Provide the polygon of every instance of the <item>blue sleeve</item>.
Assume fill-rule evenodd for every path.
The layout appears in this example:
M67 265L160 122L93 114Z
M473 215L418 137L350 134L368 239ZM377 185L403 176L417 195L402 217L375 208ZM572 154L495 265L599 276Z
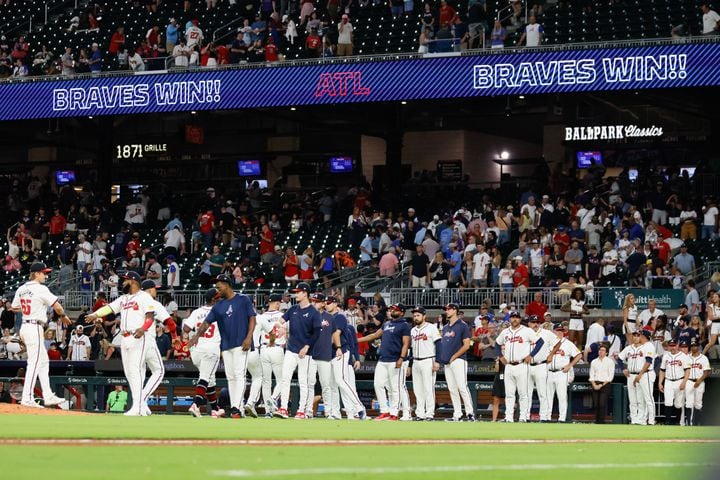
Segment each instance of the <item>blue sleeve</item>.
M256 313L253 306L251 301L250 300L247 296L242 296L245 308L246 313L248 317L248 318L256 316Z
M498 357L502 357L503 356L502 352L502 348L500 344L496 342L495 346L496 352Z
M215 323L218 319L218 317L215 306L213 306L213 307L207 315L204 320L204 322L209 324L211 323Z
M544 341L541 337L536 343L534 348L531 352L530 355L534 357L540 350L544 344Z
M319 312L316 309L310 319L311 323L311 329L312 329L308 344L309 344L311 350L313 349L322 328L322 318Z
M352 358L350 360L350 364L354 363L353 358L359 361L360 357L359 352L359 348L355 331L349 324L346 328L346 333L348 334L349 344L349 349L352 354Z
M652 365L653 361L652 357L648 356L645 357L646 363L647 363L651 365Z
M345 329L347 325L347 320L345 316L341 314L337 314L333 319L333 332L338 331L336 330L341 330L341 333L344 333Z
M282 314L282 317L286 322L289 321L290 315L294 308L294 306L291 306L286 312Z
M463 340L471 338L469 326L463 322L464 325L462 334L461 339Z

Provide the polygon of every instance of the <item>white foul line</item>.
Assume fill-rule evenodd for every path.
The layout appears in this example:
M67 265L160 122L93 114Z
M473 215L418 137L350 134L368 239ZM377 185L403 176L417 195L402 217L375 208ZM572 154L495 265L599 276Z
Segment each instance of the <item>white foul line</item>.
M653 463L607 464L532 464L510 465L463 465L429 466L387 467L362 467L359 471L358 468L341 467L295 469L261 470L256 471L246 470L225 470L208 472L211 476L240 478L259 477L295 477L313 475L332 475L355 474L360 471L365 475L379 475L425 473L478 472L535 470L543 471L580 469L585 470L595 470L613 468L632 469L655 468L673 468L702 467L709 468L718 466L718 464L706 463L682 463L654 462Z

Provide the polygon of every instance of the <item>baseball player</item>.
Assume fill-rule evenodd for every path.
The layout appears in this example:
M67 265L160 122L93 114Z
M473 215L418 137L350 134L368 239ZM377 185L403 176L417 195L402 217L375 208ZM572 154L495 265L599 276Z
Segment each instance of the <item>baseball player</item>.
M398 421L398 413L400 406L400 393L401 383L405 383L405 373L402 365L407 357L410 345L410 327L403 317L406 310L404 304L396 303L387 308L392 319L383 324L381 329L371 334L358 339L358 343L371 342L377 339L383 338L379 350L379 360L376 365L374 376L374 387L380 410L380 415L374 419L378 421ZM385 389L390 393L390 400L389 404Z
M430 421L434 420L435 404L435 389L436 375L440 365L436 360L436 344L442 339L437 326L426 321L426 309L421 306L417 306L412 310L414 326L411 331L411 347L413 359L412 369L413 389L416 400L415 420L423 420Z
M574 365L582 358L582 354L574 343L564 336L565 330L561 324L556 324L553 329L556 337L552 352L548 355L547 400L549 406L547 410L551 410L555 395L557 394L558 402L558 422L563 423L567 421L567 392L569 384L574 380Z
M334 332L333 317L335 316L324 310L326 306L326 298L324 294L318 292L311 295L312 304L319 310L321 317L321 328L311 354L314 367L310 370L315 370L320 380L322 395L326 418L334 420L341 420L340 399L337 383L332 372L331 360L335 357L333 348L333 341L332 337ZM306 416L308 411L312 412L312 403L306 409ZM315 377L313 373L312 377L313 381Z
M535 346L532 350L531 345L536 334L529 328L521 325L521 317L518 311L510 311L509 316L511 325L500 333L496 341L498 356L505 367L504 372L504 378L506 398L506 412L504 421L510 423L514 422L515 402L516 392L519 399L520 416L519 421L524 423L526 421L523 415L528 409L528 392L527 383L530 364L533 358L540 350L544 344L543 339L537 339Z
M34 401L33 390L39 377L45 406L54 406L62 404L65 400L56 396L52 391L49 380L49 359L44 344L44 336L43 327L47 322L47 310L51 307L60 318L61 322L68 327L70 320L65 313L64 309L57 299L44 284L51 269L41 262L31 264L29 280L17 290L11 305L12 310L22 312L22 325L20 329L20 337L27 350L27 364L21 400L21 406L43 408Z
M530 421L530 412L532 405L532 400L533 390L536 389L539 401L539 414L541 422L549 422L551 414L551 402L547 394L548 372L547 360L553 346L557 343L556 336L549 330L542 328L540 321L537 315L531 315L528 319L528 327L533 330L534 334L530 349L534 349L538 340L543 339L543 345L539 352L534 356L529 367L528 386L528 394L527 411L523 412L523 417L526 421Z
M296 295L297 303L291 307L282 317L287 323L288 334L287 348L284 356L280 391L281 397L281 407L273 413L275 417L287 419L290 385L294 371L298 369L299 398L298 409L295 416L296 419L305 419L306 415L303 410L308 403L308 396L311 400L314 392L309 389L309 377L311 365L311 358L310 354L321 328L322 319L319 312L310 304L309 295L311 289L309 284L305 282L300 282L293 291Z
M651 377L654 373L651 369L654 359L654 352L652 348L652 344L647 342L651 333L645 329L632 332L633 344L629 345L617 356L624 364L623 372L627 380L628 395L630 407L630 416L631 424L638 425L646 425L648 417L646 394L652 399L652 385L655 379ZM653 402L651 413L654 421L654 404ZM641 338L647 339L643 344Z
M658 387L660 392L664 393L664 400L666 424L671 425L677 425L680 423L681 411L684 405L684 395L687 382L690 372L690 357L678 350L678 342L672 338L667 344L669 351L664 352L660 366L660 372L658 380Z
M147 403L149 398L161 383L165 373L163 359L157 347L156 338L157 335L154 327L149 329L146 333L148 340L145 352L145 363L150 370L151 375L147 380L143 388L142 397L141 413L146 416L152 414ZM170 315L162 304L156 300L157 294L156 285L153 280L146 280L141 283L141 289L150 295L153 300L155 319L155 323L163 323L170 318Z
M253 344L256 348L248 353L248 359L247 370L250 375L251 379L250 389L247 400L244 406L244 414L256 419L258 415L255 407L259 400L263 382L263 372L259 349L262 341L265 334L262 327L259 322L256 322L253 332Z
M453 407L453 416L445 421L459 422L464 421L475 422L474 408L467 383L467 351L470 347L470 333L469 326L458 317L459 305L451 302L446 305L445 309L448 322L442 329L440 347L438 355L438 362L444 365L444 372ZM465 406L465 418L462 414L462 402Z
M260 338L259 348L262 371L262 393L266 409L266 416L271 416L277 408L276 399L280 398L280 383L282 376L282 370L286 337L285 322L282 317L283 315L280 309L282 294L271 294L268 298L267 310L258 316L257 321L262 329L263 334ZM274 374L276 387L272 390L272 378Z
M227 377L231 408L231 418L241 418L242 414L240 409L244 398L248 357L248 353L254 349L252 337L256 321L256 313L249 298L244 295L236 294L232 289L233 280L229 276L220 274L215 279L215 287L221 299L211 308L195 335L189 342L187 347L193 347L215 323L220 332L221 340L220 347Z
M347 374L347 385L351 390L355 397L360 401L356 386L355 375L355 371L359 370L361 365L357 333L356 328L349 323L341 335L342 342L347 343L349 347L350 357L349 355ZM355 414L351 419L365 420L367 416L364 404L363 407L363 411Z
M709 361L707 357L701 353L699 343L693 339L690 344L690 370L685 392L685 419L688 425L701 425L702 418L703 396L705 389L705 381L711 373Z
M132 399L132 407L123 415L130 416L143 416L142 401L143 383L145 376L145 367L146 351L149 347L151 340L147 334L148 330L154 329L155 319L155 307L151 296L140 289L141 277L137 272L129 271L123 275L123 294L110 304L102 307L86 317L86 321L91 322L113 313L120 315L121 353L123 368L129 386Z
M332 334L332 347L335 355L331 361L331 368L334 381L338 388L348 419L358 418L363 421L366 417L366 411L355 390L354 371L351 378L352 367L350 359L351 355L352 343L345 333L348 327L353 328L348 323L346 318L339 309L337 297L327 296L325 300L325 310L331 316Z
M215 324L211 324L209 329L197 340L197 344L190 349L191 362L199 369L199 377L195 387L195 394L194 401L189 410L193 416L198 417L202 416L200 407L206 404L210 405L211 417L216 418L223 417L225 413L224 409L219 408L217 403L216 382L216 372L220 359L220 348L221 340L219 330ZM194 338L218 297L218 293L215 288L211 288L204 293L205 305L193 310L189 316L183 321L183 331L189 335L191 339Z

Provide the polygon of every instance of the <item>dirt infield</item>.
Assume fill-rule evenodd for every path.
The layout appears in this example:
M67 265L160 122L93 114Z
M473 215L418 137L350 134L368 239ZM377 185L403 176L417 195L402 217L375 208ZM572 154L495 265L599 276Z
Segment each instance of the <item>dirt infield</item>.
M278 446L287 447L298 446L302 447L315 446L369 446L424 445L491 445L495 444L514 445L542 444L546 445L559 444L615 444L619 443L628 444L718 444L720 440L694 439L674 439L654 440L632 439L628 440L606 439L580 439L546 440L529 439L461 440L420 439L412 440L276 440L234 439L230 440L188 439L75 439L19 439L5 438L0 440L0 445L55 446L213 446Z
M91 415L90 413L71 410L63 410L57 407L43 408L26 407L19 404L12 404L0 403L0 415L6 415L10 414L15 415L22 414L20 415L51 416L87 415Z

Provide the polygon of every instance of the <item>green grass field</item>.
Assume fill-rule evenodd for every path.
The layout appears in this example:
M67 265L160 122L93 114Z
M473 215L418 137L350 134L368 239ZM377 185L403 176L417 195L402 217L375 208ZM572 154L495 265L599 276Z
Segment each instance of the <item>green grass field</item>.
M616 425L493 424L489 423L460 424L412 422L402 423L330 421L319 419L308 421L252 419L234 420L155 415L148 418L132 418L99 414L83 416L40 416L6 415L0 416L0 455L4 472L14 472L10 478L134 479L147 478L214 478L341 479L354 478L405 479L526 479L538 480L581 475L583 479L610 478L614 475L632 475L633 480L693 479L716 478L720 432L717 428L643 427ZM402 444L304 444L298 440L430 441L434 443ZM208 440L262 440L295 441L295 444L251 445L207 444ZM25 445L12 443L16 440L43 439L66 440L60 445ZM479 440L488 442L479 444L442 444L448 440ZM205 441L199 445L171 443L179 439ZM502 441L541 440L548 443L519 444ZM129 441L121 445L106 443L115 439ZM648 443L620 443L624 440L644 441ZM711 443L689 443L684 441L705 440ZM153 444L142 444L143 441L161 440Z

